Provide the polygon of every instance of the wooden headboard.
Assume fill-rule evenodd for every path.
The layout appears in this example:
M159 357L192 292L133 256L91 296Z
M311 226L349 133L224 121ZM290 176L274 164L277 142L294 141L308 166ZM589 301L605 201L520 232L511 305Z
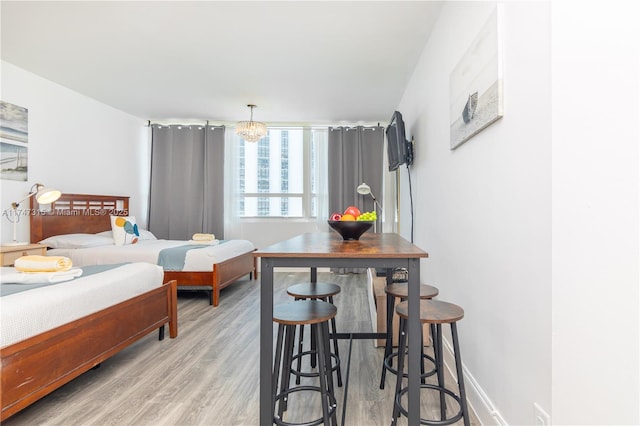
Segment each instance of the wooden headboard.
M111 230L110 215L129 216L129 197L119 196L76 194L63 194L58 200L50 204L50 209L42 211L34 196L30 198L30 242L35 243L51 236L75 233L96 233Z

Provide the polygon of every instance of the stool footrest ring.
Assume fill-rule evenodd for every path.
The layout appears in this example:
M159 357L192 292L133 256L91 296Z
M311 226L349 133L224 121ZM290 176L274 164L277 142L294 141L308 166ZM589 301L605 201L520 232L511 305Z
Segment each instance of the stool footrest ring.
M398 374L397 369L393 368L391 364L392 359L398 357L398 352L394 352L387 356L383 361L385 369L390 372L397 376ZM428 355L422 354L423 359L427 359L432 362L434 366L431 370L420 375L421 379L435 375L437 372L436 362L434 358ZM408 373L403 373L403 378L408 378Z
M450 390L436 385L428 384L421 384L420 389L429 389L444 393L456 401L459 407L458 412L452 417L440 420L433 420L420 418L420 424L436 426L454 424L463 417L462 409L460 401L460 397ZM403 416L408 417L408 411L401 405L401 396L408 392L408 387L404 387L397 396L396 394L395 405Z
M290 371L291 373L297 376L304 377L318 377L319 373L317 372L303 372L298 370L291 366ZM338 369L340 364L340 360L338 356L334 353L330 353L331 359L335 361L335 365L333 362L330 371L333 372ZM302 356L311 355L317 355L317 351L313 350L302 352L297 354L292 357L292 363Z
M278 401L288 397L291 393L306 391L322 392L320 387L316 386L298 386L293 388L290 388L283 392L278 394L274 397L274 401ZM276 415L274 418L274 424L282 426L315 426L323 423L323 418L321 417L318 419L302 423L294 423L286 422ZM337 405L335 397L329 392L327 396L329 400L329 417L333 416L333 415L337 409Z

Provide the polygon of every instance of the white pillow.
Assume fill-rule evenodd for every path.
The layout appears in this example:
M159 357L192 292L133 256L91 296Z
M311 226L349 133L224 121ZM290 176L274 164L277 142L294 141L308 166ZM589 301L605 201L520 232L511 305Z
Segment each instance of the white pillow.
M113 245L114 242L112 238L95 234L89 234L78 233L74 234L68 234L49 237L39 242L39 244L43 244L50 248L70 249L77 248L84 248L108 245Z
M139 234L140 232L139 241L146 240L157 240L157 238L154 234L149 231L144 229L138 228ZM97 234L95 235L105 236L109 238L113 239L113 232L111 231L104 231Z
M157 238L154 234L147 230L143 229L139 229L140 235L140 240L157 240Z
M110 216L113 235L113 240L116 246L134 244L138 242L140 235L136 221L135 216Z

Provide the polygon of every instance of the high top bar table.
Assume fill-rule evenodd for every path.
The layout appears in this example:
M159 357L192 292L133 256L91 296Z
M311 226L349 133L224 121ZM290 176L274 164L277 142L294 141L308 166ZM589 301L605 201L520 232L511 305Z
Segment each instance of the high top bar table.
M405 267L408 271L409 300L408 341L419 341L421 328L419 319L420 259L428 257L427 253L398 235L391 233L365 233L358 241L344 241L338 233L333 232L306 233L255 251L254 256L261 259L260 334L260 425L265 426L274 424L271 402L272 397L273 327L272 323L273 311L273 276L274 268L283 267L303 267L310 268L312 281L316 276L316 267L340 268L384 268L388 270ZM421 354L419 345L411 345L408 351L408 409L409 415L408 424L419 424L420 414L420 368ZM371 333L371 338L379 337L377 333Z

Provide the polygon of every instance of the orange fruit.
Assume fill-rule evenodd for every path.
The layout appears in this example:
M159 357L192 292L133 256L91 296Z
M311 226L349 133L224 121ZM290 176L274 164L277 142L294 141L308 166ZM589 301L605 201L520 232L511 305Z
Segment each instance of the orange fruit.
M349 214L343 214L340 220L343 221L355 221L356 219L353 215Z

